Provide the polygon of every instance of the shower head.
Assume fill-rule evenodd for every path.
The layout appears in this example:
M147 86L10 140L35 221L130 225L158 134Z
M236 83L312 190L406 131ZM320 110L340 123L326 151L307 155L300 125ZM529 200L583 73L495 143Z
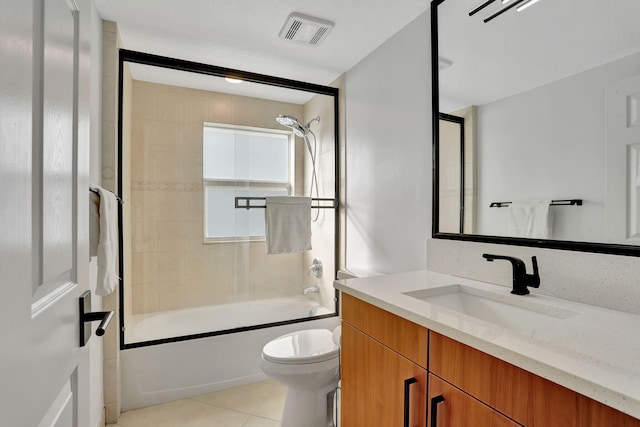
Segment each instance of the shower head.
M297 118L293 116L281 114L277 116L276 121L280 124L287 127L291 128L296 135L300 137L304 137L308 131L308 128L306 128L301 124Z
M314 122L319 123L321 117L317 116L306 124L307 125L302 125L296 117L288 115L281 114L277 116L276 121L280 124L284 126L288 127L292 129L295 135L304 138L308 133L310 129L310 125Z

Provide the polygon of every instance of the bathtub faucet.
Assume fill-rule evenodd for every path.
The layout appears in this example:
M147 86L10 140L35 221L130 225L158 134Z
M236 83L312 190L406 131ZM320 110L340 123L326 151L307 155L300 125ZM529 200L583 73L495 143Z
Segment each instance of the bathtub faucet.
M312 264L308 269L308 274L313 273L313 275L317 278L321 278L323 274L323 267L322 262L319 258L315 258L312 263Z
M319 293L320 291L320 289L318 285L312 285L314 286L306 287L303 290L303 294L306 295L310 293Z

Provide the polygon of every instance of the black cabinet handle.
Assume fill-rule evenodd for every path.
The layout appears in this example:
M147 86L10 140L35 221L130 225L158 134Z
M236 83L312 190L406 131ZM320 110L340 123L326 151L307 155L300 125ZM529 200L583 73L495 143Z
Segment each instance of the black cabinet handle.
M410 387L412 384L417 383L417 379L413 377L404 380L404 427L409 427L410 419Z
M441 395L440 395L433 397L431 400L431 421L430 426L433 427L437 427L437 412L438 404L442 403L446 399Z

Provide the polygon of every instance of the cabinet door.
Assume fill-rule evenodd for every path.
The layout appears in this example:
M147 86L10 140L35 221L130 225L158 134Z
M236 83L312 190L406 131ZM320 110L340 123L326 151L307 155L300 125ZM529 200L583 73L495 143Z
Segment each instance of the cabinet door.
M375 339L381 343L426 369L427 369L428 339L428 330L423 327L401 317L370 304L350 295L342 293L342 317L343 321Z
M516 427L521 425L503 415L486 405L456 388L432 374L429 374L429 406L430 427Z
M341 399L342 427L357 427L361 426L376 427L426 427L426 370L417 365L348 324L343 322L341 360L342 364ZM405 415L409 418L405 424ZM411 384L412 379L417 380Z
M434 374L518 422L531 427L640 427L640 421L594 400L484 353L444 336L431 331L429 343L429 371Z

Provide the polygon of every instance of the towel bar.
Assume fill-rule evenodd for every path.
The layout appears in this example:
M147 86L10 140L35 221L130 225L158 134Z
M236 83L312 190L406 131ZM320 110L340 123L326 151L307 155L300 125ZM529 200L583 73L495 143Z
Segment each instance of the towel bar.
M264 209L267 207L264 205L252 205L251 201L255 200L260 201L264 201L267 199L264 197L235 197L235 208L254 209L252 208ZM311 207L313 209L335 209L336 205L335 199L331 198L312 198L312 202L319 202L314 207L313 203ZM319 205L323 202L331 202L331 205ZM242 200L243 204L240 203Z
M582 206L583 202L583 199L567 199L565 200L552 200L549 206L571 206L575 205L578 206ZM506 207L513 202L492 202L489 207L499 207L497 208Z
M125 202L117 195L115 193L114 195L119 203L122 204ZM99 192L96 190L92 188L89 188L89 192L90 191L93 193L98 195L99 198Z

